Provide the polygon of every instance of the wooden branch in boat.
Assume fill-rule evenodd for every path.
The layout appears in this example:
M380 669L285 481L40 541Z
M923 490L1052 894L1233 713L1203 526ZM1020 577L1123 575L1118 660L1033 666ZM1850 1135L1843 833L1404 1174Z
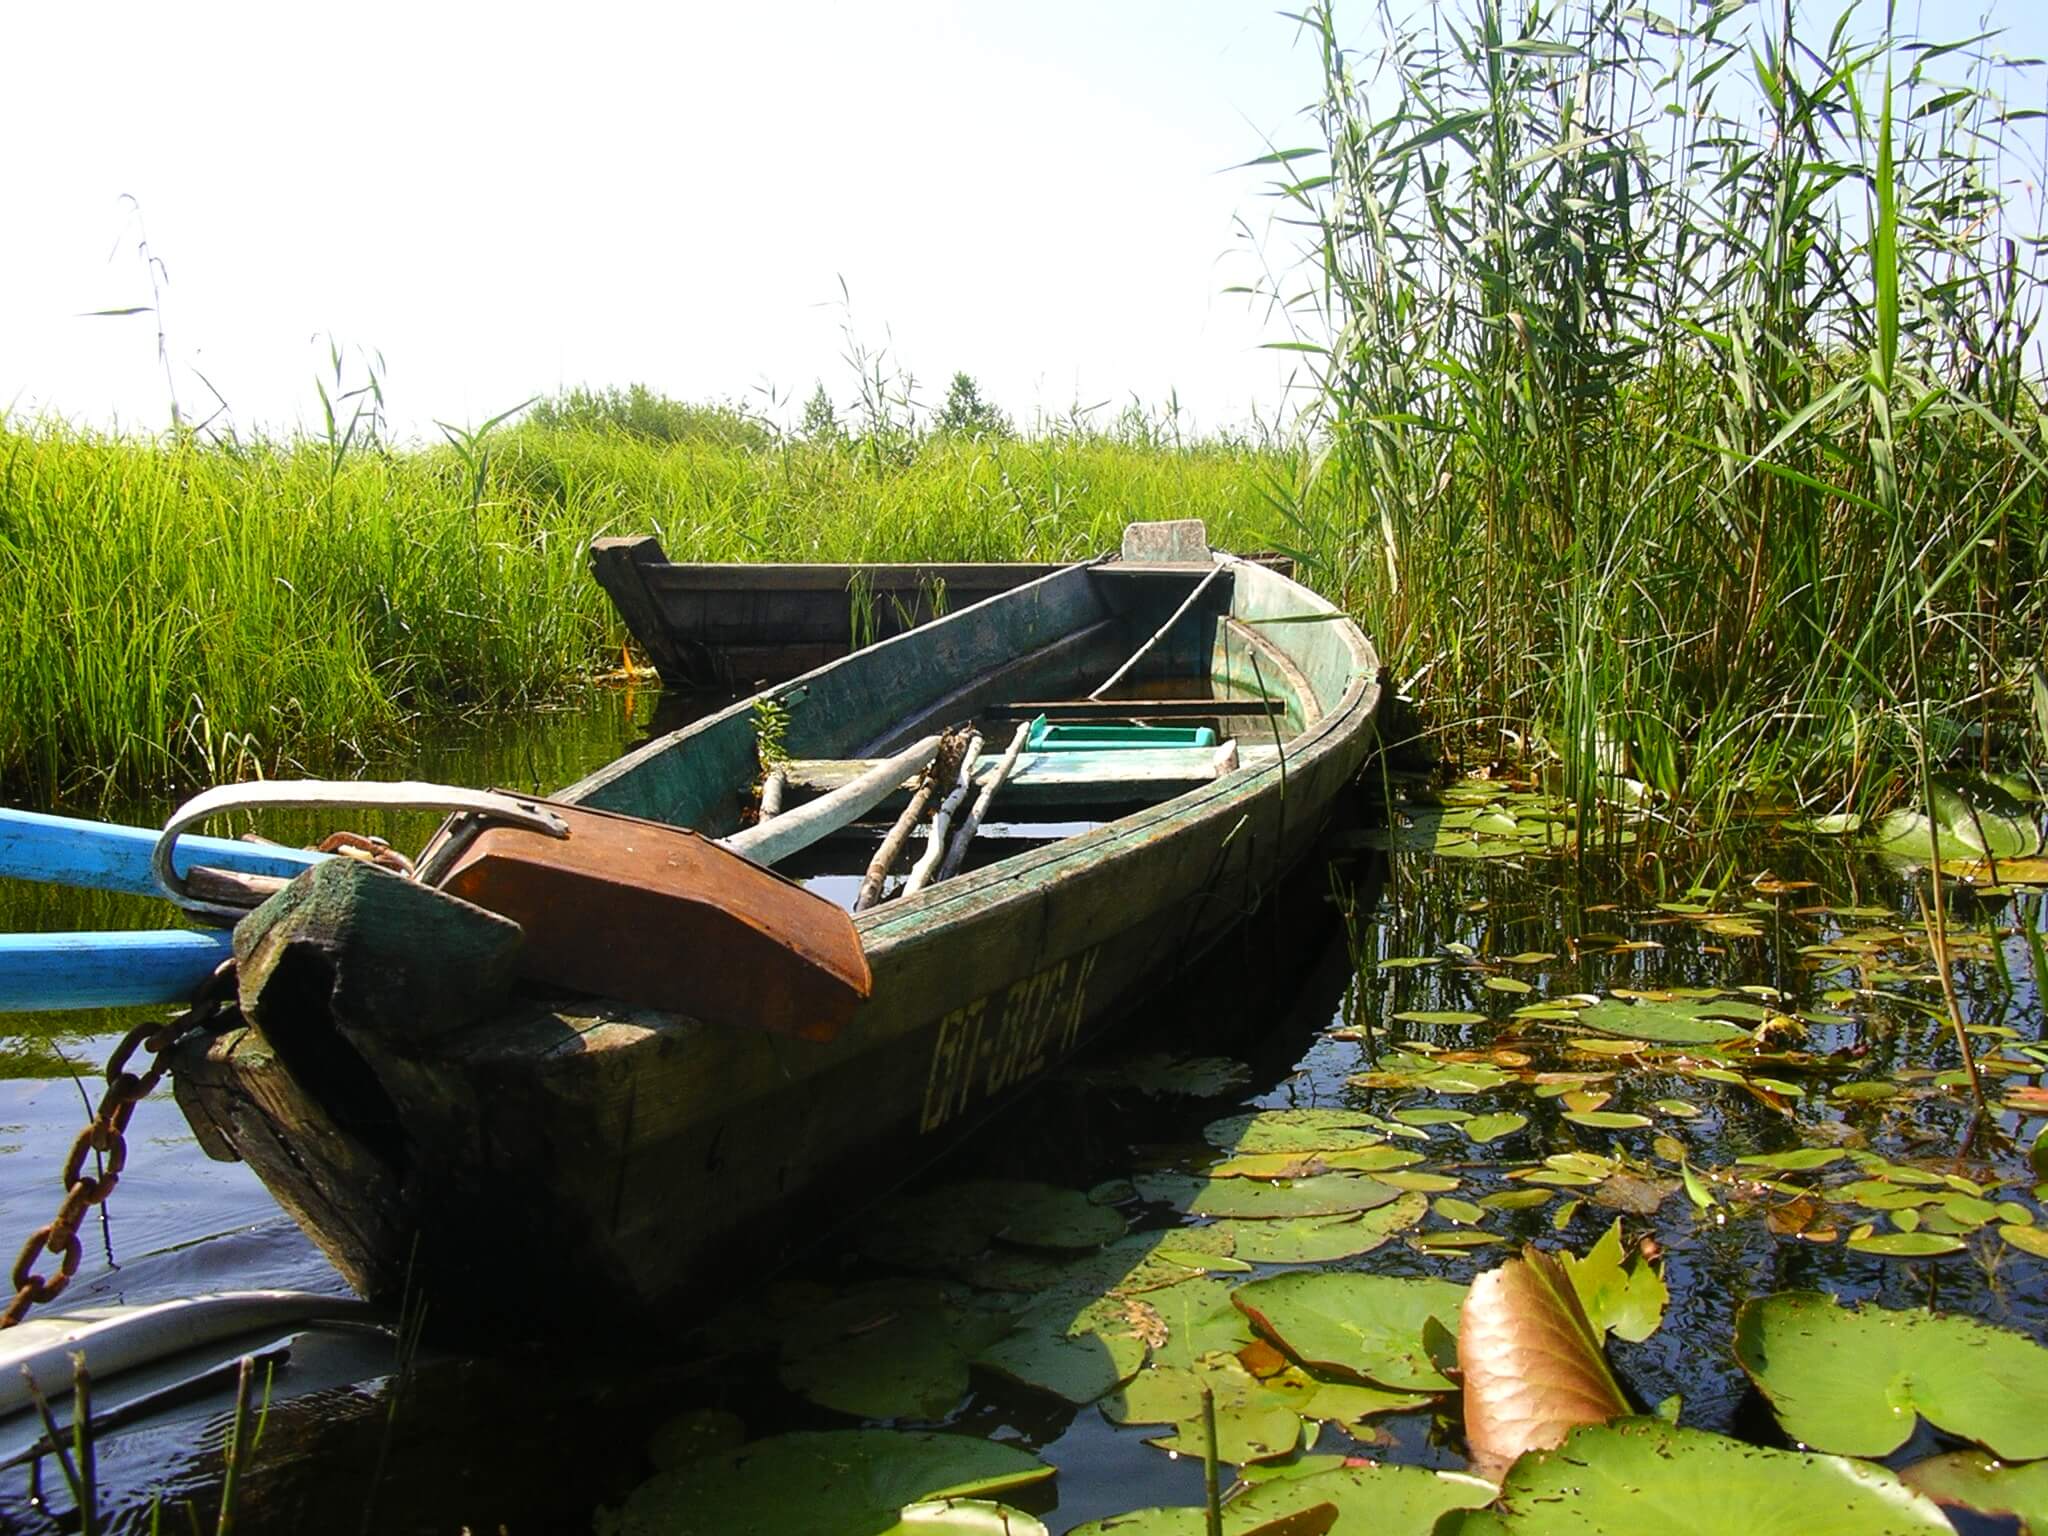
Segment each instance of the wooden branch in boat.
M983 742L982 734L975 732L970 735L965 751L961 757L957 780L934 816L928 846L905 882L901 895L906 897L914 894L929 882L946 854L953 817L973 786L973 776Z
M1189 611L1205 591L1228 568L1219 562L1201 579L1168 619L1106 680L1090 693L1090 699L1096 699L1120 682Z
M921 778L908 804L901 813L867 867L852 909L857 913L870 908L878 898L890 870L900 856L912 830L922 817L936 790L939 780L939 763L935 760Z
M1012 773L1030 732L1031 722L1027 721L1019 724L1008 747L992 775L986 780L974 805L945 854L937 875L938 880L945 880L957 872L998 790Z
M722 846L766 867L780 859L848 825L896 791L907 776L928 761L940 738L930 735L887 760L865 767L863 772L808 803L720 840ZM785 765L785 774L790 775L795 765Z
M770 771L763 782L760 799L759 818L764 822L782 812L784 794L787 781L786 770L779 765Z
M1049 720L1202 719L1236 716L1258 716L1285 713L1285 701L1277 696L1264 699L1100 699L1020 702L991 706L980 712L985 718L995 720L1031 720L1042 714Z

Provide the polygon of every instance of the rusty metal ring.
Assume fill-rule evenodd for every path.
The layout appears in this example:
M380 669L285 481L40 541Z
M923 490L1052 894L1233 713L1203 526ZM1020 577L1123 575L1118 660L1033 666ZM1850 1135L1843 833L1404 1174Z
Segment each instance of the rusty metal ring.
M32 1233L18 1256L12 1271L11 1279L17 1290L43 1284L41 1279L33 1273L33 1267L46 1250L45 1245L52 1231L52 1224L45 1224Z

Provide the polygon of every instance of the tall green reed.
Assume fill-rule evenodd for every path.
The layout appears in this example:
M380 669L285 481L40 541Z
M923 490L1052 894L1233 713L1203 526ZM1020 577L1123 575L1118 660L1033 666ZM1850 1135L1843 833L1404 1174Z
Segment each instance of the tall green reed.
M2024 676L2041 643L2044 539L2039 268L2003 194L2022 166L2021 121L1994 89L2006 67L1983 37L1953 46L1851 34L1854 13L1812 35L1794 9L1718 5L1683 27L1619 0L1562 5L1473 0L1402 21L1383 5L1375 50L1348 50L1326 3L1298 18L1322 61L1315 144L1266 155L1289 218L1306 228L1309 281L1286 289L1320 404L1299 465L1277 488L1303 554L1364 616L1436 708L1497 752L1536 742L1560 755L1569 786L1587 802L1622 775L1716 810L1791 791L1810 801L1874 800L1903 793L1928 761L2011 762L2039 752L2020 709Z

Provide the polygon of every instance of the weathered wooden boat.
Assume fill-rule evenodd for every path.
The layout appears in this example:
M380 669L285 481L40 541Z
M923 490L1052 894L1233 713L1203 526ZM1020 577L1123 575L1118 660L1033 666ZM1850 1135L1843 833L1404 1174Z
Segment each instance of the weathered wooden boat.
M776 1252L799 1220L885 1189L1090 1040L1157 979L1241 920L1309 846L1371 749L1383 679L1366 636L1324 600L1271 569L1216 555L1183 528L1148 560L1142 535L1121 558L1062 568L833 662L645 745L554 797L502 819L465 811L449 821L410 877L354 858L330 859L296 876L235 926L240 1021L172 1052L177 1098L211 1155L246 1160L360 1292L377 1301L423 1291L437 1322L541 1333L676 1319L674 1303L711 1270ZM939 726L982 721L991 743L1039 716L1037 749L969 754L965 773L984 784L1013 763L994 801L1000 832L955 876L854 914L760 867L799 859L810 872L859 869L880 828L848 820L902 802ZM1214 743L1118 727L1120 741L1066 750L1046 732L1108 718L1213 730ZM766 759L774 760L786 808L749 826ZM195 801L165 841L210 809Z
M941 616L1058 572L1057 564L1018 562L802 563L713 563L672 561L654 535L597 539L591 544L591 570L641 648L670 688L730 687L786 679ZM1287 577L1294 575L1293 559L1276 553L1247 557Z

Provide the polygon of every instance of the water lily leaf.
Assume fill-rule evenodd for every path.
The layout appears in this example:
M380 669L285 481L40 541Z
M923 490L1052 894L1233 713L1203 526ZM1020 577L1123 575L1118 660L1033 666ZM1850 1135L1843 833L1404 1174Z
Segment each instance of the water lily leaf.
M1669 1300L1669 1292L1660 1270L1642 1257L1625 1264L1620 1221L1616 1221L1586 1255L1559 1254L1558 1258L1592 1327L1600 1334L1611 1332L1628 1341L1641 1342L1657 1330Z
M1527 1115L1511 1112L1499 1112L1472 1117L1460 1126L1462 1133L1476 1144L1486 1144L1524 1129L1528 1123Z
M1350 1150L1384 1141L1377 1118L1366 1113L1325 1108L1256 1111L1220 1119L1205 1126L1204 1137L1214 1147L1240 1154Z
M1643 1531L1650 1511L1657 1536L1754 1536L1760 1532L1797 1532L1801 1536L1954 1536L1938 1507L1881 1467L1837 1457L1770 1449L1646 1417L1577 1429L1556 1449L1531 1453L1510 1470L1493 1507L1439 1520L1434 1536L1602 1536Z
M1997 860L2028 858L2041 850L2041 836L2031 808L2000 786L1979 776L1937 775L1932 786L1933 821L1920 809L1894 810L1877 827L1876 838L1885 852L1922 861L1934 857L1934 829L1938 827L1943 857L1986 856Z
M1232 1093L1250 1080L1250 1068L1245 1063L1225 1057L1176 1058L1166 1053L1149 1053L1112 1070L1115 1078L1152 1097L1214 1098Z
M1461 1309L1458 1348L1466 1437L1476 1471L1496 1477L1526 1451L1557 1446L1575 1426L1603 1423L1630 1413L1629 1405L1604 1357L1600 1335L1589 1320L1571 1278L1555 1259L1530 1246L1522 1255L1474 1279Z
M1999 1228L2001 1238L2009 1245L2034 1256L2048 1259L2048 1231L2040 1227L2029 1225L2006 1224Z
M1334 1529L1370 1531L1426 1533L1440 1516L1452 1510L1482 1506L1494 1495L1492 1485L1466 1475L1405 1465L1344 1465L1341 1457L1310 1456L1277 1468L1250 1465L1240 1475L1252 1484L1222 1506L1224 1536L1319 1536ZM1200 1507L1144 1509L1076 1526L1069 1536L1206 1536L1206 1514ZM1312 1523L1294 1524L1307 1516Z
M1589 1197L1595 1203L1606 1208L1645 1218L1653 1216L1664 1200L1680 1186L1677 1180L1642 1176L1625 1171L1617 1171L1601 1181Z
M1599 1110L1587 1111L1568 1111L1562 1116L1565 1120L1591 1128L1600 1129L1632 1129L1646 1127L1653 1123L1648 1117L1633 1113Z
M1941 1256L1964 1251L1966 1244L1954 1236L1908 1230L1870 1236L1852 1237L1847 1245L1852 1251L1890 1258L1917 1258Z
M1444 1220L1460 1226L1476 1225L1484 1221L1488 1213L1486 1208L1471 1202L1446 1196L1434 1200L1431 1207L1434 1213Z
M1427 1195L1416 1192L1402 1194L1396 1201L1358 1215L1331 1217L1214 1222L1207 1231L1223 1230L1230 1238L1234 1254L1253 1263L1323 1263L1368 1252L1386 1242L1392 1234L1412 1228L1422 1220L1427 1208Z
M898 1523L881 1532L879 1536L1048 1536L1047 1527L1035 1517L996 1502L970 1499L939 1499L906 1505L900 1512Z
M1262 1180L1300 1180L1329 1172L1378 1172L1412 1166L1424 1160L1422 1154L1386 1144L1335 1151L1307 1153L1265 1153L1239 1154L1204 1170L1209 1178L1241 1177Z
M1485 1022L1485 1015L1467 1010L1409 1010L1392 1014L1392 1018L1399 1021L1429 1025L1465 1025Z
M1507 1241L1503 1235L1481 1231L1433 1231L1414 1235L1409 1240L1411 1245L1423 1251L1445 1251L1473 1249Z
M1423 1338L1424 1324L1433 1319L1453 1333L1466 1288L1448 1281L1329 1271L1277 1276L1243 1285L1232 1298L1263 1333L1310 1369L1344 1379L1398 1389L1451 1390L1452 1384L1432 1360Z
M1460 1181L1453 1176L1417 1170L1395 1170L1378 1175L1380 1182L1397 1190L1431 1193L1447 1193L1457 1190Z
M1625 1002L1607 998L1577 1012L1577 1024L1606 1035L1671 1045L1706 1045L1749 1039L1750 1031L1712 1016L1732 1013L1740 1005L1723 1002Z
M1219 1409L1257 1404L1288 1406L1282 1396L1272 1393L1245 1369L1232 1353L1213 1353L1183 1365L1148 1365L1116 1392L1103 1399L1099 1407L1106 1418L1117 1424L1176 1424L1200 1415L1203 1388L1211 1390Z
M1902 1481L1942 1504L1963 1507L1988 1515L2010 1515L2020 1520L2023 1536L2048 1536L2048 1460L2007 1466L1981 1452L1965 1451L1934 1457L1903 1469Z
M1460 1123L1474 1117L1469 1111L1443 1107L1424 1107L1398 1110L1394 1111L1392 1118L1409 1126L1422 1127Z
M973 1363L1021 1383L1044 1390L1080 1407L1095 1401L1122 1384L1141 1368L1148 1357L1147 1324L1157 1328L1156 1317L1133 1316L1129 1299L1106 1295L1077 1308L1071 1296L1057 1295L1039 1301L1015 1318L1012 1330L977 1352Z
M911 1282L887 1282L856 1290L801 1316L784 1340L779 1376L785 1386L812 1402L862 1419L942 1419L965 1397L969 1387L968 1363L977 1351L1010 1329L1009 1318L947 1305L936 1286Z
M1300 1447L1304 1421L1290 1408L1272 1401L1225 1405L1219 1401L1215 1408L1216 1459L1235 1466L1293 1455ZM1204 1419L1199 1413L1178 1423L1172 1435L1147 1438L1147 1443L1175 1453L1201 1458L1209 1451Z
M1019 1245L1077 1251L1096 1247L1124 1234L1127 1224L1119 1212L1091 1201L1084 1192L1028 1181L988 1179L947 1184L885 1206L874 1218L862 1240L862 1251L870 1257L914 1269L942 1269L973 1259L997 1237Z
M1150 1197L1166 1199L1188 1213L1203 1216L1262 1219L1354 1213L1389 1204L1398 1199L1400 1191L1379 1180L1356 1174L1325 1174L1287 1183L1271 1183L1239 1178L1189 1180L1183 1186L1154 1175L1140 1180L1140 1186Z
M1153 1337L1153 1358L1162 1365L1192 1369L1204 1358L1215 1353L1232 1354L1254 1341L1244 1316L1232 1305L1230 1283L1200 1278L1146 1294L1143 1300L1151 1306L1166 1334L1164 1340Z
M1484 978L1482 985L1486 989L1513 995L1526 995L1534 990L1531 984L1517 978L1496 975Z
M1473 1476L1408 1465L1343 1465L1337 1458L1302 1458L1315 1469L1303 1476L1288 1476L1296 1467L1278 1469L1284 1475L1261 1480L1224 1506L1226 1536L1252 1536L1252 1532L1234 1525L1234 1520L1268 1518L1300 1500L1312 1499L1334 1505L1340 1513L1337 1530L1387 1533L1428 1532L1436 1519L1451 1510L1481 1507L1493 1496L1493 1486Z
M1788 1436L1804 1444L1845 1454L1882 1457L1906 1441L1919 1414L1944 1431L1979 1443L2006 1459L2048 1457L2048 1350L2018 1334L1967 1319L1918 1309L1843 1308L1822 1292L1790 1292L1748 1302L1737 1316L1736 1358L1769 1400Z
M695 1460L660 1473L632 1492L619 1510L599 1510L595 1524L600 1536L780 1536L799 1528L811 1536L873 1536L888 1529L906 1506L946 1497L976 1497L1003 1493L1053 1476L1054 1468L1013 1447L973 1436L867 1429L784 1434Z
M1394 1391L1352 1383L1322 1382L1292 1365L1262 1383L1268 1392L1275 1394L1304 1418L1339 1423L1352 1433L1368 1436L1367 1421L1381 1414L1406 1411L1428 1405L1432 1400L1430 1394Z
M1548 1203L1554 1196L1552 1190L1545 1188L1535 1188L1498 1191L1481 1197L1478 1203L1485 1207L1495 1209L1532 1209Z
M1737 1159L1738 1165L1763 1167L1783 1171L1805 1171L1825 1167L1844 1159L1848 1153L1838 1149L1806 1147L1778 1153L1745 1155Z

